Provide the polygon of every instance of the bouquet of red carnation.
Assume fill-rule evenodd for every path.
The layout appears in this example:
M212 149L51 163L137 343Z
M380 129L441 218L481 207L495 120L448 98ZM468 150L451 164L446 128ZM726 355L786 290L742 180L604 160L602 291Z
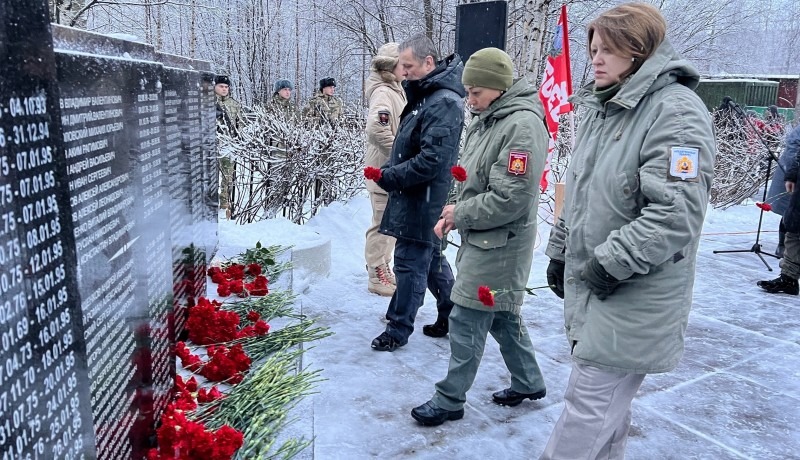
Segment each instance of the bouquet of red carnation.
M263 267L257 263L253 263L246 265L234 263L223 268L217 267L213 267L209 268L208 273L213 283L218 284L217 289L217 294L221 297L226 297L235 294L240 297L257 296L264 296L269 292L268 287L268 280L263 274Z
M175 404L171 403L162 415L160 426L156 432L157 436L158 447L150 450L147 455L147 460L230 460L243 444L243 434L228 425L224 425L215 431L209 431L203 423L191 421L186 416Z

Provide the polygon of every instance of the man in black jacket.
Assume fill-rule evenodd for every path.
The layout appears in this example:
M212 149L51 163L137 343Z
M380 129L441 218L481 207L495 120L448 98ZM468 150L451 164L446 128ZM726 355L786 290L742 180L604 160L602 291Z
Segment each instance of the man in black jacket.
M784 186L790 195L790 202L783 216L783 221L786 229L784 258L780 261L781 273L777 279L760 281L756 284L769 293L786 293L792 295L800 295L800 286L798 282L800 275L800 194L797 190L798 171L800 167L800 126L798 126L787 137L785 150L782 156L795 159L786 169Z
M448 333L448 317L453 305L450 294L454 281L451 269L441 250L441 240L433 234L433 228L438 220L452 184L451 167L456 163L464 116L464 91L461 79L463 67L458 56L454 54L437 63L436 52L432 42L420 33L400 44L399 62L406 78L404 85L408 102L401 116L389 163L383 167L377 184L390 195L379 232L397 238L394 255L394 267L397 285L386 314L389 322L384 332L372 341L371 347L377 351L392 351L406 344L413 331L417 310L423 303L426 285L437 299L438 317L436 323L424 327L423 332L428 336L442 337Z

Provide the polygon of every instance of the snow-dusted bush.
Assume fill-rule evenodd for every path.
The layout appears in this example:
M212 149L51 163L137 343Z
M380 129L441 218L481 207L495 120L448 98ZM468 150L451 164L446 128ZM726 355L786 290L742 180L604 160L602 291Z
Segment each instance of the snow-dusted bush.
M232 218L241 223L249 223L281 215L295 223L303 223L316 214L321 207L337 200L347 200L364 188L363 163L365 147L364 120L350 111L346 111L344 120L336 125L318 123L294 113L288 113L269 107L257 107L246 115L247 122L234 137L222 132L217 138L223 172L226 158L233 164L229 188Z

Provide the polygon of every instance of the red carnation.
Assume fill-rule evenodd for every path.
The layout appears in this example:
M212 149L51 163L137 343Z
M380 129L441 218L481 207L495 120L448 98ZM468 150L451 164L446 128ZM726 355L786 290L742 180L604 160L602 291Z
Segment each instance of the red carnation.
M481 302L485 305L490 307L494 306L494 294L492 290L487 286L480 286L478 289L478 297Z
M222 272L216 272L218 273L214 273L211 277L211 281L216 284L220 284L228 280Z
M261 275L260 276L256 276L254 280L253 281L253 285L255 288L259 288L263 289L267 288L268 284L268 280L265 276Z
M217 290L217 294L222 297L226 297L230 295L231 293L230 287L228 283L220 283L218 286Z
M212 400L221 399L224 395L219 390L215 384L214 386L212 386L208 394L208 395Z
M451 173L455 180L459 182L464 182L467 178L467 173L465 169L461 166L460 165L456 165L451 168Z
M270 328L269 324L268 324L262 320L259 320L255 322L254 328L257 335L264 335L268 333L270 329Z
M262 272L262 267L257 263L252 263L248 265L247 266L247 273L251 275L252 276L257 276L261 274Z
M221 267L213 266L209 268L207 272L208 276L212 276L212 277L216 274L220 273L223 271L219 268Z
M252 310L248 312L246 317L249 321L254 322L258 321L260 318L260 314L257 312Z
M762 209L763 210L768 212L772 210L772 208L771 204L764 202L756 202L756 206Z
M369 166L364 168L364 174L365 178L377 182L381 179L382 175L382 171L378 168Z
M229 283L230 291L233 293L237 294L241 294L244 290L244 286L242 280L238 279L234 280L233 280Z
M238 279L240 280L244 278L245 272L245 266L238 264L232 264L226 268L225 272L228 278L232 280L234 279Z

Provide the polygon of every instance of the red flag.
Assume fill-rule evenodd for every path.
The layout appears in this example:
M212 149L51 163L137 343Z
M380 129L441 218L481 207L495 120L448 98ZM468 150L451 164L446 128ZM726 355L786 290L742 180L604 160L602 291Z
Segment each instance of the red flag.
M548 185L547 175L550 170L550 164L558 130L559 116L572 110L572 106L567 100L572 93L572 87L569 52L568 30L566 5L562 5L559 19L552 47L548 55L545 72L539 92L539 96L545 110L545 120L550 134L550 138L544 172L540 182L540 187L543 192Z

